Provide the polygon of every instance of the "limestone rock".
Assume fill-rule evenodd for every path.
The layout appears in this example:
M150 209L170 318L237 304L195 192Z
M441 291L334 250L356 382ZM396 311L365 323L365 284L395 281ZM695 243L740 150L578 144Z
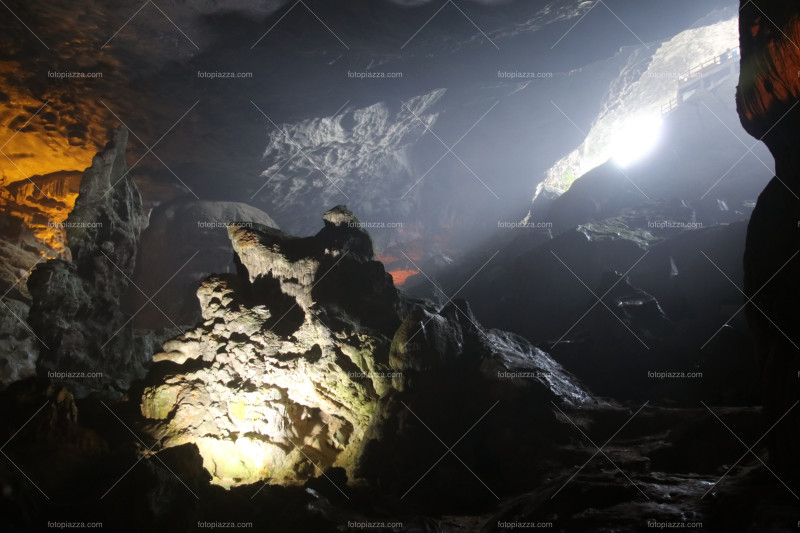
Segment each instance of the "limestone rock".
M342 277L336 271L382 271L380 264L372 262L372 245L366 232L345 225L350 218L341 210L326 213L326 227L318 235L305 239L294 238L267 226L245 223L232 224L228 230L242 268L241 275L224 274L208 277L198 290L204 323L167 343L153 361L181 365L181 371L172 370L162 382L146 387L141 404L144 416L160 421L166 447L192 442L197 445L216 483L228 486L268 479L278 482L297 482L317 475L316 469L337 466L351 467L354 454L373 413L380 392L389 386L388 382L370 375L388 373L389 338L369 327L369 316L362 322L349 318L346 309L381 302L384 317L399 324L392 298L382 299L383 293L398 298L384 272L367 291L348 295L351 301L339 300L336 290L322 290ZM317 299L328 302L324 308ZM378 292L370 297L372 287Z
M756 405L759 397L750 377L756 371L748 328L742 313L735 314L741 306L742 264L746 226L743 222L706 227L697 223L692 209L678 200L619 210L611 218L585 222L550 239L532 230L524 230L493 257L498 245L492 242L486 253L449 269L422 268L448 295L458 291L470 304L481 324L516 333L541 347L598 394L621 400L662 397L692 405L701 400L736 405ZM677 372L702 372L702 380L658 380L647 373L659 370ZM432 286L427 280L419 287ZM605 293L618 281L613 292Z
M29 326L25 323L28 313L28 305L17 300L7 299L0 303L0 388L3 388L9 384L35 375L35 367L39 349L38 342L30 335Z
M156 329L175 325L188 326L196 324L202 317L195 293L200 282L210 274L234 272L236 268L226 225L241 220L277 229L277 224L264 212L249 205L235 202L202 201L192 198L180 198L158 205L150 214L148 227L143 233L140 241L135 273L133 279L142 292L135 290L130 291L131 308L136 310L144 306L134 320L135 329ZM154 300L157 306L149 304L143 293L149 296L158 293Z
M759 197L748 228L744 262L745 276L745 292L752 301L747 308L748 320L755 334L757 349L762 369L761 384L765 417L770 425L783 419L770 433L771 459L778 474L800 477L800 456L797 445L796 429L800 421L800 412L794 405L800 398L800 339L797 334L797 325L800 320L797 303L800 298L800 258L796 257L800 244L800 199L800 159L797 154L800 120L800 80L796 74L800 69L800 52L794 44L800 36L800 7L797 3L768 0L757 5L743 1L740 18L741 56L741 77L737 95L737 105L742 124L749 133L765 143L775 157L776 176Z
M135 263L138 238L146 222L139 193L134 182L126 170L125 151L127 140L127 130L118 129L104 151L95 157L91 167L84 172L75 208L66 221L67 237L74 261L52 260L38 266L27 282L33 299L29 320L33 330L44 345L37 364L38 372L65 384L79 397L95 391L116 395L127 389L132 379L143 376L150 355L140 353L141 343L136 341L127 316L123 311L123 295L129 286Z
M438 310L427 303L400 297L381 264L374 261L371 240L354 215L341 206L324 214L325 227L314 237L297 238L258 224L231 224L229 234L241 268L239 273L209 276L197 291L205 322L164 344L146 381L141 400L141 413L153 423L152 434L167 448L193 442L197 446L214 483L229 487L264 480L284 484L300 483L332 467L342 467L349 476L398 486L411 472L396 472L375 464L374 450L393 449L399 464L412 464L419 459L419 449L405 444L418 436L419 427L397 436L391 428L406 416L402 404L412 404L427 417L428 406L439 405L439 414L458 411L465 401L485 401L485 389L531 411L531 418L556 427L550 400L577 405L595 400L549 357L520 338L479 327L464 302ZM532 435L528 418L523 432L517 423L507 431L508 439L525 436L520 442L541 442L544 434ZM508 370L527 375L515 380L503 377Z

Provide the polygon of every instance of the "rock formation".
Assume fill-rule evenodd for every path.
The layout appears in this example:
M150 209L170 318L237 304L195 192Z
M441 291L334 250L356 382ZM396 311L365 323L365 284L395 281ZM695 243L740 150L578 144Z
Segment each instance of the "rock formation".
M771 443L771 459L781 472L800 477L800 452L797 447L796 433L800 420L800 408L794 405L800 398L800 342L798 334L800 289L800 199L800 160L796 151L800 138L800 47L800 6L795 2L767 0L756 3L743 1L740 19L741 54L741 77L737 97L738 110L743 126L751 135L765 143L775 158L776 176L761 194L749 225L745 257L745 291L752 300L747 309L748 318L756 336L762 369L762 384L764 411L770 425L781 420L768 436Z
M218 274L205 279L198 291L204 323L165 344L163 352L156 355L142 395L141 412L152 421L151 433L165 448L194 442L216 484L232 486L266 480L276 483L296 483L315 477L331 467L343 467L350 478L365 478L401 495L424 471L418 461L436 461L436 443L411 412L454 441L465 431L499 399L504 404L464 448L478 467L487 465L477 450L487 446L512 446L533 455L559 438L551 401L577 405L594 400L548 356L514 335L487 330L478 325L464 302L453 302L442 309L400 296L380 263L374 260L372 241L353 214L340 205L324 214L325 227L312 237L296 238L269 227L246 223L231 224L227 229L240 266L238 274ZM446 468L415 494L420 498L446 487L454 497L463 494L463 471L452 477ZM515 467L500 461L504 468L489 475L493 480L511 478Z
M0 389L13 382L33 376L39 351L39 345L35 338L30 334L29 326L26 322L29 306L23 301L11 298L5 298L0 305Z
M195 294L200 281L212 273L229 273L235 271L234 257L227 234L226 225L231 222L244 220L277 229L277 224L264 212L250 205L234 202L200 201L190 197L177 199L158 205L150 214L148 227L142 234L135 273L133 279L142 292L136 290L129 291L133 309L141 308L147 301L143 294L152 295L159 292L154 300L158 307L146 305L134 320L135 329L158 329L176 324L180 326L192 326L201 320L200 308Z
M0 292L2 299L0 306L0 387L35 374L35 366L41 344L32 334L27 319L31 301L26 282L31 270L43 261L59 257L69 261L70 254L63 225L78 196L81 174L77 172L57 172L43 176L35 176L0 187L0 279Z
M69 259L69 249L66 245L65 233L62 224L74 207L80 188L81 172L56 172L42 176L33 176L29 179L15 182L0 188L0 209L4 232L0 230L0 237L23 248L43 253L49 258L54 258L64 254ZM19 220L27 231L21 232L7 231L12 229L14 219ZM22 267L29 268L30 264Z
M539 228L519 228L516 237L491 258L496 248L481 257L444 269L421 266L428 276L441 279L443 290L450 295L463 286L458 294L468 300L479 321L488 326L517 333L546 351L596 393L620 400L668 398L692 407L700 400L731 405L754 405L759 398L750 378L755 369L747 324L742 313L732 316L741 305L742 267L746 224L741 222L696 228L695 211L677 199L616 211L611 218L586 222L549 239ZM701 372L702 380L653 380L648 371ZM407 290L430 297L438 296L427 280Z
M95 156L90 167L84 172L74 209L65 222L67 241L72 257L72 262L56 259L39 265L30 276L28 285L33 301L29 316L30 325L43 344L37 366L39 373L67 384L78 398L96 390L115 395L127 390L131 380L144 375L148 354L134 337L122 300L134 271L138 238L146 222L139 193L126 168L127 130L117 129L104 151Z

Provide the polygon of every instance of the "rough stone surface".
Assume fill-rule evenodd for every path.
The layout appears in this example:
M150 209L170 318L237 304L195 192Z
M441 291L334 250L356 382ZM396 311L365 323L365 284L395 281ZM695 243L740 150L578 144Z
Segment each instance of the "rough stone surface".
M800 410L793 406L800 398L800 339L797 334L800 317L796 304L800 296L800 232L797 224L800 219L800 159L796 153L800 138L800 77L800 52L795 44L800 36L800 7L797 3L771 0L754 5L743 1L740 19L741 53L741 77L737 97L738 110L743 126L753 136L764 141L775 157L776 175L760 196L749 225L745 257L745 291L752 300L747 307L747 316L756 337L758 353L762 366L762 390L765 416L772 424L788 413L769 435L772 450L771 459L780 472L800 478L800 454L797 447L796 429L800 421Z
M35 375L35 367L39 349L36 339L32 336L25 321L27 317L29 308L25 303L12 299L5 299L0 304L0 388L3 388L9 384Z
M135 264L138 238L146 222L138 189L126 170L127 130L118 129L104 151L95 156L91 166L84 173L75 207L66 222L67 241L72 254L72 262L55 259L37 266L27 282L33 299L29 320L33 330L43 344L37 366L39 373L66 384L80 397L97 390L114 395L127 390L131 380L144 375L149 356L141 352L141 342L135 339L121 300L130 283ZM82 374L69 377L69 373L91 373L92 377Z
M401 298L380 263L374 260L371 240L354 215L341 206L324 214L325 227L314 237L296 238L265 226L238 224L229 226L229 234L240 265L240 273L207 277L198 291L204 323L165 344L157 355L142 395L141 413L153 422L152 434L166 447L195 443L215 483L231 486L266 480L276 483L297 483L316 476L330 467L343 467L349 476L387 482L398 492L409 476L422 473L400 466L416 464L419 450L407 444L416 440L425 427L420 425L397 430L396 421L409 419L404 404L439 425L447 409L460 410L468 400L486 410L492 406L484 385L519 403L534 398L526 424L507 427L508 441L538 443L530 428L531 419L555 426L550 400L576 405L593 399L548 356L517 337L481 329L463 301L438 310L424 303ZM387 446L398 461L388 469L378 461ZM515 380L499 377L503 371L526 372L526 377ZM439 482L456 487L455 478L437 476ZM488 433L481 432L484 445L490 441Z
M597 393L621 400L666 398L692 406L701 400L734 405L754 405L759 396L750 376L756 371L748 328L742 313L735 313L742 306L742 263L746 226L743 222L695 228L694 211L682 202L675 200L624 209L611 218L583 223L550 239L538 230L519 229L519 235L494 255L496 243L483 255L445 269L421 267L448 295L458 291L471 305L479 321L488 326L517 333L542 348ZM431 297L442 294L426 279L408 290ZM702 378L685 379L654 378L651 372L702 373ZM669 220L677 227L649 225Z
M192 326L202 319L196 293L199 283L210 274L235 272L236 267L226 227L229 223L241 221L277 228L277 224L264 212L246 204L235 202L201 201L191 197L177 199L158 205L150 214L148 227L141 236L135 272L133 279L142 292L135 289L129 291L130 308L136 310L143 307L134 320L135 329L155 329L178 326ZM153 306L146 299L155 294Z

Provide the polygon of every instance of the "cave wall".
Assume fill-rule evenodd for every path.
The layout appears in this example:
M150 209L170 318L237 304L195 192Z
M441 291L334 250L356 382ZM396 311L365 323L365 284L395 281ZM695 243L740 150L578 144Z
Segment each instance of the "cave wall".
M781 0L766 0L755 3L743 0L740 14L741 76L737 94L737 107L743 127L754 137L764 142L776 159L776 175L760 195L748 229L744 262L745 272L745 291L750 301L747 306L747 317L757 341L757 352L762 371L761 377L764 411L768 425L777 424L768 435L771 462L785 474L800 475L800 452L795 445L795 433L800 420L800 409L795 406L800 396L800 338L797 334L800 313L797 304L800 297L800 160L796 148L800 140L800 40L800 3Z

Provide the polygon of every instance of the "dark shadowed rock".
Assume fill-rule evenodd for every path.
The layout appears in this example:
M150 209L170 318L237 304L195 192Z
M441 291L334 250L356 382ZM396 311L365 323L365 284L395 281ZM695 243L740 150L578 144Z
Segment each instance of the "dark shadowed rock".
M127 173L125 160L127 131L118 128L104 151L95 156L91 167L85 170L75 208L65 224L73 261L52 260L38 266L27 281L33 300L29 320L33 330L43 344L37 367L40 374L66 384L77 396L84 396L93 391L116 395L127 389L132 379L143 376L149 355L135 338L121 300L128 287L134 271L138 238L146 222L139 193L134 182Z
M781 473L800 478L800 451L798 447L796 431L800 421L800 410L796 405L800 398L800 337L797 333L800 314L797 303L800 298L800 199L800 159L797 148L800 137L800 77L800 50L796 45L800 36L800 7L797 3L770 0L756 4L743 1L740 19L741 57L741 77L736 99L742 124L751 135L765 142L775 158L776 175L760 196L748 228L745 258L745 291L752 300L747 307L747 316L755 335L762 368L761 381L765 415L771 424L782 419L769 436L772 447L771 459Z
M441 279L444 292L466 297L482 324L517 333L544 349L598 393L620 398L670 398L675 401L696 403L701 398L734 404L753 404L757 399L750 377L754 369L748 329L741 310L742 265L746 225L742 222L705 227L695 221L693 210L679 199L623 209L611 218L583 223L550 239L534 230L523 230L494 257L494 249L461 265L427 273L433 279ZM649 372L702 372L702 379L654 379ZM412 289L418 294L431 283L427 280Z

